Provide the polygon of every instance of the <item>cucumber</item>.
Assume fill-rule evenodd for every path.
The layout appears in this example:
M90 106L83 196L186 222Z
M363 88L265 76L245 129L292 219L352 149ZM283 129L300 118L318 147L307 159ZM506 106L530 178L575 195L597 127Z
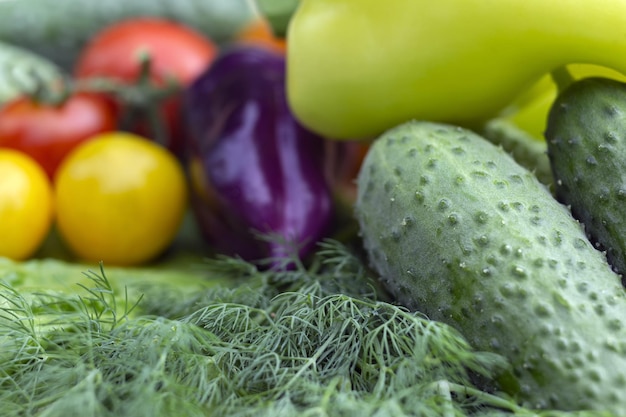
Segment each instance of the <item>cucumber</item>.
M532 171L542 184L552 188L553 177L550 163L547 153L547 146L545 142L536 139L529 133L521 129L505 119L492 119L485 124L483 128L479 133L491 142L502 147L507 152L521 165Z
M32 92L42 85L48 85L62 77L62 71L52 62L29 51L6 43L0 42L0 105L25 92Z
M257 15L254 0L16 0L0 1L0 40L31 50L52 60L65 69L70 69L80 50L88 39L104 27L114 22L128 18L148 15L168 18L189 25L208 36L218 43L226 42Z
M626 275L626 142L626 83L606 78L587 78L575 82L560 93L550 110L546 132L549 156L556 185L555 193L558 199L570 206L574 216L582 222L589 237L599 248L606 251L609 262L617 272Z
M590 409L626 415L626 297L618 275L613 272L602 253L592 246L580 225L565 206L559 203L531 172L517 164L509 154L472 131L444 124L412 121L390 130L375 141L365 159L357 179L358 191L355 213L369 261L391 293L402 305L457 328L476 349L503 354L511 363L511 372L501 375L495 388L514 396L521 404L532 408L569 410Z

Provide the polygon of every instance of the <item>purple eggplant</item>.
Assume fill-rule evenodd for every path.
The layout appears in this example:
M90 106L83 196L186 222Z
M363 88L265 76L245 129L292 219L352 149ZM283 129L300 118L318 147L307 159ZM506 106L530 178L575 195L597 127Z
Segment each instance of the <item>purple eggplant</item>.
M283 56L271 51L251 46L242 46L223 51L212 64L185 92L183 109L188 131L187 150L192 192L192 206L203 234L217 251L250 260L273 259L278 263L297 253L302 259L309 254L317 242L328 233L334 212L332 194L324 171L325 139L311 132L298 123L288 107L285 89L285 60Z

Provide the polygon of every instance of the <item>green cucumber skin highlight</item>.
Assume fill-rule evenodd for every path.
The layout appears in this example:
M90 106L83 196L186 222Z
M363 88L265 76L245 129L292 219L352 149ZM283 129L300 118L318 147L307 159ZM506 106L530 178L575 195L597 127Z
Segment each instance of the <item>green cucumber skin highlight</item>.
M556 186L555 192L558 199L570 206L573 214L584 225L589 238L607 253L607 259L616 271L622 274L626 272L626 84L616 80L595 77L580 80L572 84L559 94L550 110L546 132L548 151Z
M580 409L603 410L626 416L626 399L623 395L626 384L626 300L619 276L611 270L603 253L595 249L567 208L558 202L530 171L520 166L505 152L471 131L443 124L413 121L389 130L373 143L358 176L358 194L355 210L364 244L372 266L398 301L409 308L425 313L429 318L447 323L457 328L475 348L501 354L511 361L512 371L497 387L531 408Z
M61 78L62 72L54 63L28 50L9 44L0 41L0 106L26 92L34 92L40 83L50 83Z
M81 49L92 36L104 27L120 20L141 16L151 16L167 18L191 26L218 43L227 42L258 14L253 0L7 0L0 2L0 40L35 52L53 61L66 70L71 69Z

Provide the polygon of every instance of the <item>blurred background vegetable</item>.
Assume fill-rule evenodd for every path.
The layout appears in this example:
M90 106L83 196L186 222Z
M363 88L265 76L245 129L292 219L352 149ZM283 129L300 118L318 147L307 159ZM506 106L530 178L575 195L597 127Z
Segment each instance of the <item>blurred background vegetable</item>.
M11 148L23 151L35 159L45 170L52 181L58 166L70 151L80 143L99 133L115 130L117 126L117 114L110 102L101 96L85 93L78 93L66 98L60 103L39 102L36 97L20 96L0 107L0 147Z
M257 0L256 2L262 15L266 18L272 27L272 31L276 36L285 37L287 33L287 29L292 16L299 4L301 0Z
M272 27L266 19L262 17L260 17L253 20L248 24L246 25L235 35L234 40L235 43L252 44L266 47L280 53L286 53L286 41L285 39L274 34Z
M286 103L285 90L285 63L283 55L264 48L249 46L240 46L224 51L211 67L190 86L185 95L184 112L189 131L189 168L192 185L192 201L200 225L210 242L225 253L236 254L247 259L271 258L282 259L295 252L305 257L327 232L333 213L332 199L324 170L324 139L303 128L293 117ZM280 239L263 240L254 237L255 233L267 235L277 235Z
M74 76L78 81L98 77L130 84L138 82L151 83L156 86L174 85L182 88L192 82L204 69L210 65L218 51L217 45L209 38L185 25L163 19L141 17L123 20L108 26L91 38L81 51L74 69ZM128 120L129 128L139 134L151 136L164 141L164 145L177 155L182 153L183 131L179 118L180 94L174 92L160 103L130 103L133 107L123 107L126 103L118 101L121 111ZM148 74L142 74L142 56L149 60ZM139 114L133 115L136 110Z
M180 96L184 88L201 72L210 66L219 49L232 45L254 45L285 54L285 41L273 34L267 21L254 10L254 5L249 3L237 12L241 22L215 41L212 30L190 26L186 19L175 19L170 16L180 4L170 5L165 17L158 14L132 15L136 3L127 8L125 3L118 6L121 18L95 28L87 38L79 30L64 40L71 43L80 39L80 43L54 49L54 60L49 60L35 51L0 42L0 92L6 92L0 106L0 147L8 147L22 150L39 163L53 180L58 166L77 145L104 132L131 131L165 146L178 157L182 158L183 127L179 115ZM90 223L103 223L63 209L61 216L66 225L62 234L59 226L53 228L35 256L54 256L73 261L95 261L95 257L85 256L85 242L95 238L89 234L99 234L89 229ZM177 236L172 239L166 225L156 225L152 235L168 235L168 247L206 254L213 249L205 243L200 249L195 218L187 213ZM38 15L27 11L39 4L38 0L22 0L20 5L0 4L0 11L5 6L16 12L20 10L35 19ZM70 27L78 19L76 14L55 15L56 10L44 17L52 26L64 22ZM216 3L200 6L214 13L227 12L236 1L220 6ZM83 198L82 191L74 184L63 197L67 200ZM53 45L59 39L40 32L39 44ZM56 4L55 7L80 7L81 0ZM64 50L73 58L60 68L58 59L63 57ZM82 10L87 17L106 20L108 16L91 16L92 10ZM142 263L147 262L121 259L109 263ZM126 170L111 163L109 170ZM101 236L112 245L113 237ZM157 8L163 6L156 3L145 7ZM110 205L103 203L103 212L110 209ZM72 224L74 232L68 232L68 223ZM142 252L138 244L133 252ZM70 243L71 239L82 243ZM132 258L130 251L126 256Z
M0 41L0 105L25 93L33 93L40 88L41 84L50 84L56 82L61 78L63 71L53 62L27 49L18 47L5 42ZM3 6L0 1L0 8Z
M0 148L0 257L6 257L16 260L24 260L33 254L42 243L50 229L53 217L53 199L51 186L47 175L34 159L19 151L8 149Z
M353 211L357 193L356 179L364 159L372 142L359 140L347 141L340 141L326 140L325 147L325 169L334 200L335 218L333 233L337 233L336 238L341 239L350 239L356 237L350 235L357 232ZM349 234L340 238L345 233Z
M8 0L0 3L0 41L22 47L49 59L68 71L73 67L77 56L88 40L105 27L130 17L159 17L186 24L204 34L220 44L231 40L233 36L254 18L258 16L254 1L246 0L111 0L96 1L90 0L55 0L53 5L47 0Z
M55 181L55 208L57 225L61 236L68 246L82 261L93 262L103 261L106 265L135 265L152 261L171 244L180 226L187 207L187 186L182 167L174 156L166 149L146 138L122 132L112 132L99 135L80 145L72 151L60 166Z

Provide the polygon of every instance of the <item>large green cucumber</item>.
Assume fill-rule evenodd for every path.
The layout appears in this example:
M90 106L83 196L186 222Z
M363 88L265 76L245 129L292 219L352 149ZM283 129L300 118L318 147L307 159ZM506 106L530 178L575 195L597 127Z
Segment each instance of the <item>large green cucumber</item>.
M626 414L626 297L618 275L611 270L604 255L589 242L581 226L532 173L519 165L503 150L471 131L448 125L414 121L394 128L375 141L364 162L358 177L358 195L355 209L365 247L372 265L398 302L457 328L478 349L496 352L508 358L512 365L512 373L503 377L498 388L517 397L522 404L535 408L603 410L622 417Z
M574 216L585 225L585 229L591 240L607 253L608 260L619 273L626 275L626 83L606 78L587 78L575 82L559 94L550 110L546 132L549 155L556 186L556 196L565 204L570 205Z
M105 26L122 19L145 15L164 17L184 23L195 28L219 43L227 41L257 14L254 0L6 0L0 2L0 40L31 50L52 60L64 68L70 68L83 44L94 34Z

